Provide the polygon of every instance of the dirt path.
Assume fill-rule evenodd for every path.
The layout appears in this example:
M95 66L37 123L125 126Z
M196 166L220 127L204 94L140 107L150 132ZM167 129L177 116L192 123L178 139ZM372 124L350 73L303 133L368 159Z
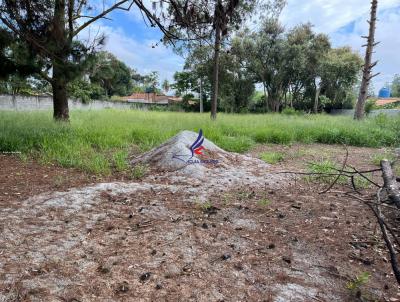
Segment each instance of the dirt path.
M124 182L102 183L87 186L83 181L78 188L65 190L76 183L66 183L59 192L36 194L41 191L54 190L49 183L32 190L33 197L25 199L29 192L18 198L3 197L0 220L0 301L270 301L355 301L358 289L365 301L396 301L400 296L373 218L364 206L354 201L333 194L319 195L320 186L291 180L286 188L280 188L268 181L263 186L246 184L225 190L208 190L201 185L182 182L176 183L153 177L145 182ZM353 148L351 160L369 166L373 150ZM368 282L352 293L345 285L364 272L372 274ZM287 155L284 161L270 168L274 171L291 168L303 168L298 160ZM316 151L302 157L306 162L321 153L322 145L304 147ZM255 149L252 154L257 156L266 150L276 151L280 146ZM208 192L206 202L196 201L199 190ZM341 147L332 147L332 157L341 153ZM11 180L2 187L9 191ZM286 151L298 153L295 147Z

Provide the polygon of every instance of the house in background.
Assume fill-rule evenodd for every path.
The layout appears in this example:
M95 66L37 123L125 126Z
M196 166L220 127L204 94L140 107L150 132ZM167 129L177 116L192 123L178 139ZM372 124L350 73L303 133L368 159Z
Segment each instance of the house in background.
M123 97L121 98L129 103L149 104L166 105L182 102L182 98L178 97L157 94L154 92L146 92L144 93L134 93L129 96Z
M378 98L376 102L375 103L376 106L384 106L390 104L400 103L400 98Z

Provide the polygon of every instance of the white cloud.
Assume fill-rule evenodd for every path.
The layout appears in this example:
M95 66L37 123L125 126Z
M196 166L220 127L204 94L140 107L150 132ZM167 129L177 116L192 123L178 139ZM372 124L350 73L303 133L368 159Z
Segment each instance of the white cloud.
M282 20L284 24L291 27L297 24L310 21L312 23L316 26L316 30L330 34L334 32L341 27L369 13L370 5L370 1L366 0L308 0L307 2L300 0L288 0L288 4L285 8L282 14ZM393 8L400 5L400 0L379 0L379 10L381 11L389 8Z
M103 49L115 55L120 60L129 66L135 69L142 74L146 74L152 71L158 71L160 76L160 80L168 79L170 82L173 78L173 74L177 71L183 69L184 60L180 57L173 53L173 51L161 44L152 49L152 45L156 44L156 40L139 40L127 35L125 31L121 28L114 28L107 26L99 25L98 30L106 36L106 42ZM80 36L83 38L88 36L88 30Z
M332 42L335 47L349 45L363 56L365 49L360 46L366 42L360 36L368 34L368 25L366 21L369 17L370 1L364 0L309 0L306 4L300 0L289 0L288 5L283 11L281 20L288 28L300 23L309 22L315 25L315 31L329 34ZM387 81L390 81L395 73L400 73L400 57L397 52L400 48L400 40L398 36L400 20L400 0L380 0L378 5L379 19L377 26L376 40L382 42L376 48L374 59L380 61L373 71L382 73L374 79L374 84L375 90L379 90ZM354 22L354 25L349 32L342 28Z
M348 45L364 56L364 48L360 48L364 41L360 36L368 32L367 21L371 2L367 0L288 0L288 4L282 13L281 20L283 24L290 28L300 23L310 22L315 25L315 31L329 34L334 47ZM128 28L114 28L100 23L99 30L105 34L107 38L105 48L131 67L142 73L147 73L154 70L159 72L161 80L166 79L171 80L174 72L182 69L184 60L173 53L171 49L161 45L154 48L150 46L157 41L139 39L127 33ZM377 27L377 40L382 43L377 47L374 59L379 60L379 64L375 68L376 73L381 71L381 75L374 80L374 85L376 90L383 86L385 82L390 81L395 73L400 73L400 57L398 53L400 42L398 35L400 20L400 0L379 0L379 21ZM143 22L141 14L136 7L126 14L131 17L132 21ZM350 33L342 28L354 22ZM150 0L144 0L145 4L150 7ZM155 35L149 33L150 37ZM94 27L92 33L96 31Z

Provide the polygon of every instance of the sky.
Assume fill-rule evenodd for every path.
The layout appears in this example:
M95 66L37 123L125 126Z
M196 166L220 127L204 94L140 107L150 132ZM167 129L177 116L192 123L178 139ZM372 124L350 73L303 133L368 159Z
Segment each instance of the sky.
M94 36L98 32L104 33L106 37L106 43L103 49L112 53L119 59L143 74L158 70L161 82L165 79L172 81L174 72L182 70L184 59L175 54L171 49L161 45L151 47L163 36L158 29L152 28L145 24L139 11L135 8L128 12L122 11L115 11L109 16L111 20L102 20L96 23L90 30L90 35ZM363 56L365 51L361 46L366 41L360 37L368 33L368 25L366 21L369 17L370 0L288 0L288 4L283 11L280 20L288 29L298 24L309 22L313 24L315 31L329 34L333 47L349 46ZM376 40L380 42L374 55L374 60L380 60L373 73L380 72L379 76L374 79L373 85L376 92L393 78L394 74L400 73L400 0L379 0L378 9L378 18Z

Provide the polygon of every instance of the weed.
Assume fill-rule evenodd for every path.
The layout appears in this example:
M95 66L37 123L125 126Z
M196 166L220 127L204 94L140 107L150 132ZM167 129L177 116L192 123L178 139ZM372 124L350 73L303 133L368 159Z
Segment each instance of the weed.
M55 187L59 188L60 187L68 180L63 176L61 175L56 175L54 179L54 183Z
M227 193L222 196L223 200L223 204L226 206L230 204L232 196L230 196L232 195Z
M371 276L371 274L367 272L363 272L350 281L346 284L346 287L352 294L357 296L362 301L377 301L376 299L372 297L368 297L368 295L364 293L363 295L362 290L362 286L368 283Z
M122 172L128 169L129 166L127 160L128 154L127 152L122 150L123 151L118 151L113 154L113 160L116 171L121 172Z
M271 164L275 164L284 160L284 154L279 152L265 152L260 155L261 159L267 163Z
M394 166L394 174L398 177L400 177L400 164L397 162Z
M271 201L269 199L265 198L266 199L262 199L257 202L257 204L261 207L266 207L270 205L271 203Z
M132 168L132 177L135 179L139 180L143 178L146 174L148 170L148 167L146 165L138 164Z
M384 159L386 159L390 161L393 161L395 158L394 154L389 151L385 151L382 153L374 154L372 157L372 163L377 166L380 166L381 161Z
M213 208L213 206L211 202L207 201L208 202L201 203L200 206L203 212L207 212L208 211L212 208Z
M367 284L371 275L371 274L367 272L363 272L357 276L351 281L348 282L346 286L346 288L352 291L357 291L363 285Z
M322 161L312 162L308 164L308 171L309 173L313 173L313 174L306 178L311 181L315 181L325 183L331 183L337 177L334 175L329 175L337 173L336 169L338 169L337 164L329 160L320 160ZM338 183L346 183L347 180L345 176L341 176L338 181Z

